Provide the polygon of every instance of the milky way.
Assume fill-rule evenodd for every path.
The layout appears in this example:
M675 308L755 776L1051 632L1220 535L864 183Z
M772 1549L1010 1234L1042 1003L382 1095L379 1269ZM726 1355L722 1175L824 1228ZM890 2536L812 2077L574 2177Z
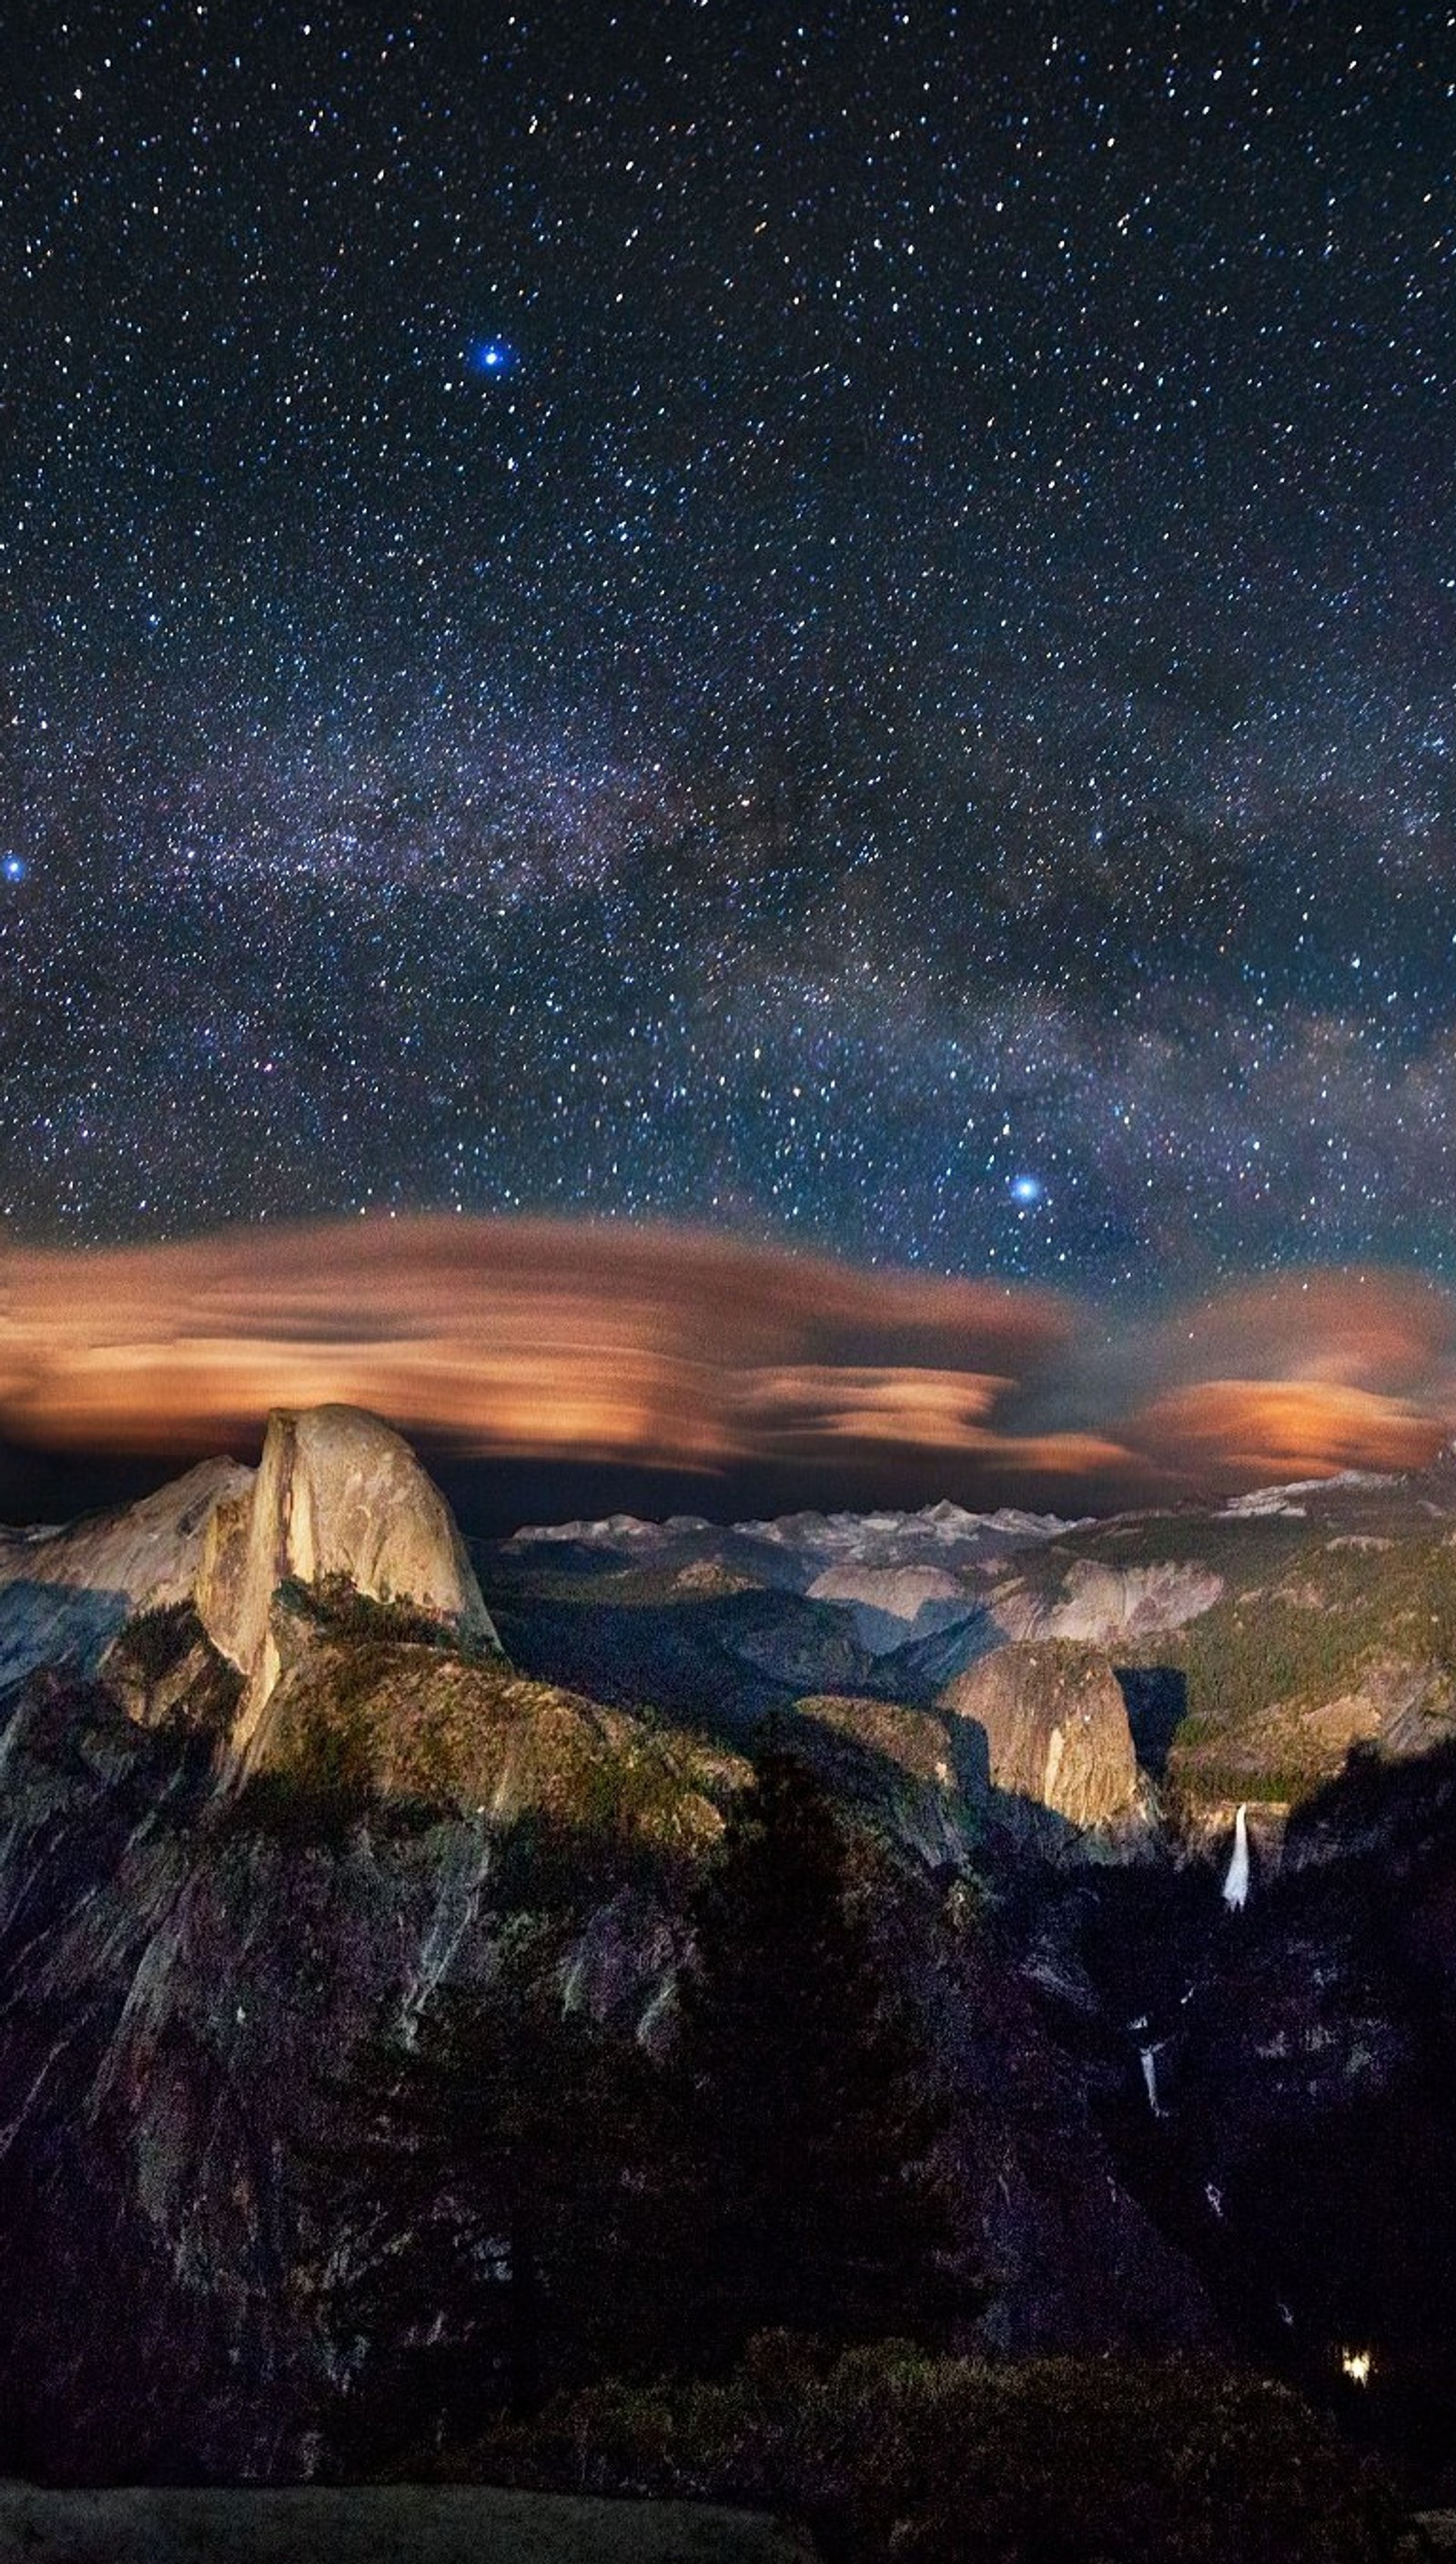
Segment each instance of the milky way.
M1170 1298L1233 1272L1379 1257L1449 1275L1456 1091L1456 534L1450 500L1455 40L1445 8L886 5L644 0L630 9L181 5L17 12L0 373L0 580L7 648L0 799L0 1207L15 1239L95 1244L374 1207L679 1218L872 1261Z

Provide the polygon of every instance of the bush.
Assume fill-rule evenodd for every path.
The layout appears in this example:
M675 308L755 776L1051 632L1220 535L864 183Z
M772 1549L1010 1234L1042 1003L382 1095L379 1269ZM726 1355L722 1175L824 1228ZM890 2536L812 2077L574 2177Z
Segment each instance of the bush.
M430 1613L410 1601L386 1601L364 1594L343 1574L331 1573L312 1585L291 1577L279 1591L289 1607L320 1623L337 1639L387 1645L424 1644L471 1659L480 1652L468 1644L453 1621Z
M549 2488L737 2500L795 2513L843 2564L1382 2564L1397 2548L1399 2517L1387 2486L1331 2437L1290 2391L1256 2375L1194 2363L1049 2359L1002 2365L922 2355L903 2343L880 2343L830 2359L812 2345L780 2335L759 2337L726 2383L604 2388L557 2404L534 2426L501 2429L452 2471Z
M163 1680L205 1634L193 1604L184 1602L166 1605L155 1605L136 1613L126 1622L112 1645L112 1663L151 1686Z
M174 1733L220 1739L230 1730L244 1688L243 1674L213 1646L192 1602L150 1607L128 1619L112 1642L102 1665L105 1677L127 1689L140 1689L149 1717L154 1717L154 1697L172 1677L185 1674L185 1686L168 1708L164 1722Z

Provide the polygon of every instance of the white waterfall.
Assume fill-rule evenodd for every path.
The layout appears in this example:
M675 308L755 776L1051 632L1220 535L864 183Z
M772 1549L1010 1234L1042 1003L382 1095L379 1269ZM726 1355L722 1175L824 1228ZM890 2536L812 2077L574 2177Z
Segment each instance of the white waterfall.
M1157 2046L1149 2045L1140 2048L1140 2056L1144 2084L1150 2109L1155 2118L1163 2115L1158 2099L1155 2058L1158 2051Z
M1241 1909L1247 1901L1250 1881L1249 1850L1246 1817L1246 1803L1240 1803L1236 1814L1234 1846L1222 1891L1223 1901L1230 1912Z

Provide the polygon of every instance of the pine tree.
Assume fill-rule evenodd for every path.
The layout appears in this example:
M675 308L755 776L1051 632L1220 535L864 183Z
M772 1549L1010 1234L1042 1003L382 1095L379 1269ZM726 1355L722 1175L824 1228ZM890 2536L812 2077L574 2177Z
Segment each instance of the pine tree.
M930 2160L940 2121L905 2011L890 1999L865 1926L848 1903L845 1845L822 1788L798 1760L773 1743L759 1757L756 1784L730 1816L720 1865L695 1904L696 1962L684 1978L677 2067L684 2135L686 2264L697 2284L682 2353L694 2365L729 2357L752 2332L783 2326L838 2341L934 2329L941 2295L937 2255L947 2243L945 2213Z
M578 2016L564 2016L551 1991L504 1983L486 1994L440 1993L406 2039L396 2027L365 2045L335 2092L334 2126L315 2154L328 2183L326 2214L336 2270L327 2310L329 2328L353 2374L333 2435L350 2464L425 2440L470 2439L502 2408L528 2415L548 2388L577 2382L611 2360L617 2331L630 2335L635 2303L615 2279L631 2265L642 2188L638 2166L653 2144L648 2069L628 2042L609 2039Z

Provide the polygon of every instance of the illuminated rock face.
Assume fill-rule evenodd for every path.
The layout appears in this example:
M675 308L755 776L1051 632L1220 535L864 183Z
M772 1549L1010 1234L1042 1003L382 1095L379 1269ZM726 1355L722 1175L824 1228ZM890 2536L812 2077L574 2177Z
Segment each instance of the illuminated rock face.
M204 1462L173 1484L131 1506L56 1530L0 1533L0 1682L17 1679L39 1665L64 1661L92 1672L120 1628L133 1614L193 1601L211 1642L247 1677L244 1728L255 1720L280 1671L272 1619L277 1589L291 1579L312 1585L336 1577L376 1600L407 1602L478 1645L495 1646L496 1633L449 1507L400 1436L377 1417L349 1406L274 1412L257 1472L225 1459Z
M133 1614L183 1602L190 1598L218 1508L247 1500L253 1473L230 1460L204 1461L185 1476L131 1506L55 1529L0 1531L0 1686L42 1665L67 1662L84 1672L93 1672L116 1632Z
M195 1591L197 1612L213 1642L249 1679L235 1744L244 1750L281 1669L272 1616L277 1590L291 1579L312 1586L337 1577L378 1602L402 1602L455 1626L464 1639L495 1646L496 1633L450 1509L401 1437L378 1418L356 1408L334 1405L271 1414L260 1467L249 1486L219 1502L208 1525Z
M1056 1595L1041 1598L1016 1589L995 1597L996 1618L1009 1636L1018 1639L1065 1639L1107 1648L1134 1638L1180 1628L1214 1606L1224 1592L1222 1577L1205 1566L1165 1563L1131 1566L1081 1559L1073 1560Z
M939 1707L960 1719L975 1722L986 1736L989 1787L1011 1800L1044 1808L1081 1829L1101 1826L1129 1814L1137 1801L1137 1762L1125 1701L1109 1660L1093 1648L1055 1641L1006 1645L957 1676L940 1695Z

